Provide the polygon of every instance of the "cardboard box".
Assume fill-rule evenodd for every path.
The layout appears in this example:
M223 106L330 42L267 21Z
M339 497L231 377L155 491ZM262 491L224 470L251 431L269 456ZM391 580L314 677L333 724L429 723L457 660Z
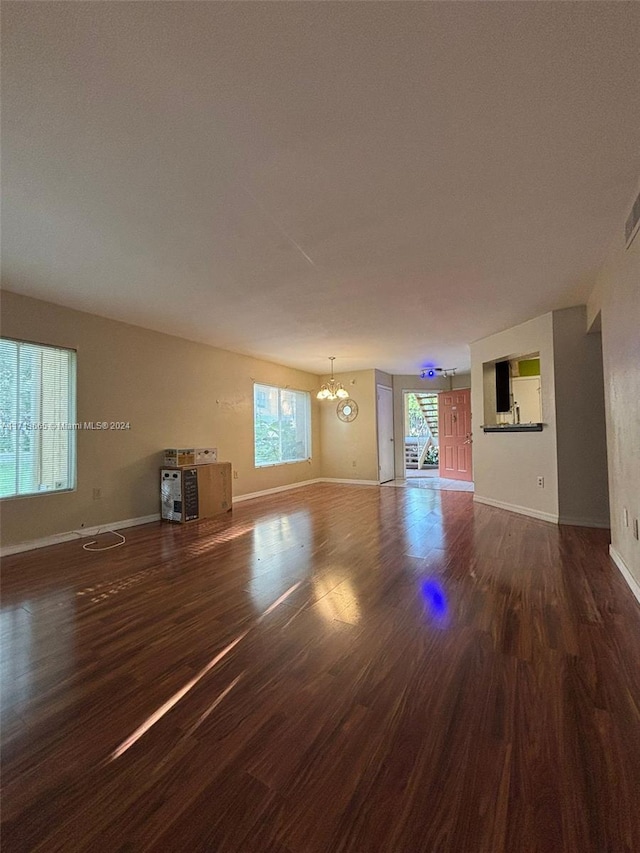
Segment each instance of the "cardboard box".
M192 466L162 468L160 472L161 510L161 517L165 520L183 523L215 516L232 510L232 476L231 463L211 463Z
M197 467L199 498L199 518L208 518L232 510L232 476L231 463L212 463Z
M217 462L217 448L195 448L195 464L208 464Z
M181 522L191 521L199 518L199 507L198 468L194 466L184 468L161 468L161 518L167 520Z
M217 448L173 448L164 450L164 467L176 467L187 466L217 462Z
M177 467L191 465L195 465L195 449L165 449L164 454L164 466L169 467Z

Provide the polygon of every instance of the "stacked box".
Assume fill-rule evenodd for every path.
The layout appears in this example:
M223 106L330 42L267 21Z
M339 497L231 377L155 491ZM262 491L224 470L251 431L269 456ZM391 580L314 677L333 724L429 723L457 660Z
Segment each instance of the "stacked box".
M164 467L177 467L212 463L217 462L217 448L173 448L164 450Z
M195 464L205 464L217 462L217 448L195 448Z

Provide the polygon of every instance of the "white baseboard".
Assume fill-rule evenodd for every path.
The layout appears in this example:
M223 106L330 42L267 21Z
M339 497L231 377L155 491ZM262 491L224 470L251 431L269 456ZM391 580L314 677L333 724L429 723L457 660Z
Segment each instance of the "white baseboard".
M314 484L321 482L321 478L315 478L309 480L288 484L238 496L235 496L231 499L233 504L264 496Z
M349 479L343 478L319 478L318 482L355 485L378 486L380 485L379 481L375 480Z
M106 523L89 528L83 528L79 530L66 532L26 542L0 547L0 555L4 556L58 544L68 541L97 535L99 533L146 524L160 520L160 512L142 517Z
M530 508L496 500L484 497L474 494L474 502L479 503L513 512L551 523L558 524L558 515L537 510Z
M640 585L633 576L620 555L610 543L609 552L612 560L623 576L635 597L640 603Z
M34 540L0 547L0 557L9 556L13 554L45 547L89 536L94 536L98 533L146 524L160 520L160 512L142 517L117 521L79 530L65 532ZM294 483L233 497L232 502L233 504L264 496L323 482L359 485L379 485L377 481L327 478L316 478L305 481Z
M590 519L560 516L558 523L564 525L586 527L604 529L610 529L610 523L609 519L604 520L602 519Z
M234 496L232 500L233 504L273 494L319 483L331 483L357 485L378 486L379 482L371 480L364 480L333 478L321 478L323 477L289 484L242 495L238 496Z

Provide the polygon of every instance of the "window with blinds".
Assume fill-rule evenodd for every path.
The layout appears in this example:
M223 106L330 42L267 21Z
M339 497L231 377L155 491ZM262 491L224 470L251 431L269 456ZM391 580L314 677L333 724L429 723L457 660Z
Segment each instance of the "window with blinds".
M260 467L308 460L311 455L311 430L310 393L254 383L254 438L255 466Z
M75 484L76 433L75 429L76 373L76 353L72 350L1 338L0 343L0 498L5 498L73 489Z

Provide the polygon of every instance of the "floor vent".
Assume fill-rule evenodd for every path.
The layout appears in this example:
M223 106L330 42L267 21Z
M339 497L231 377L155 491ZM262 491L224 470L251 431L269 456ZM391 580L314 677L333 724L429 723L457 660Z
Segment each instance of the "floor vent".
M639 230L640 222L640 193L634 203L625 226L625 233L626 247L628 248Z

